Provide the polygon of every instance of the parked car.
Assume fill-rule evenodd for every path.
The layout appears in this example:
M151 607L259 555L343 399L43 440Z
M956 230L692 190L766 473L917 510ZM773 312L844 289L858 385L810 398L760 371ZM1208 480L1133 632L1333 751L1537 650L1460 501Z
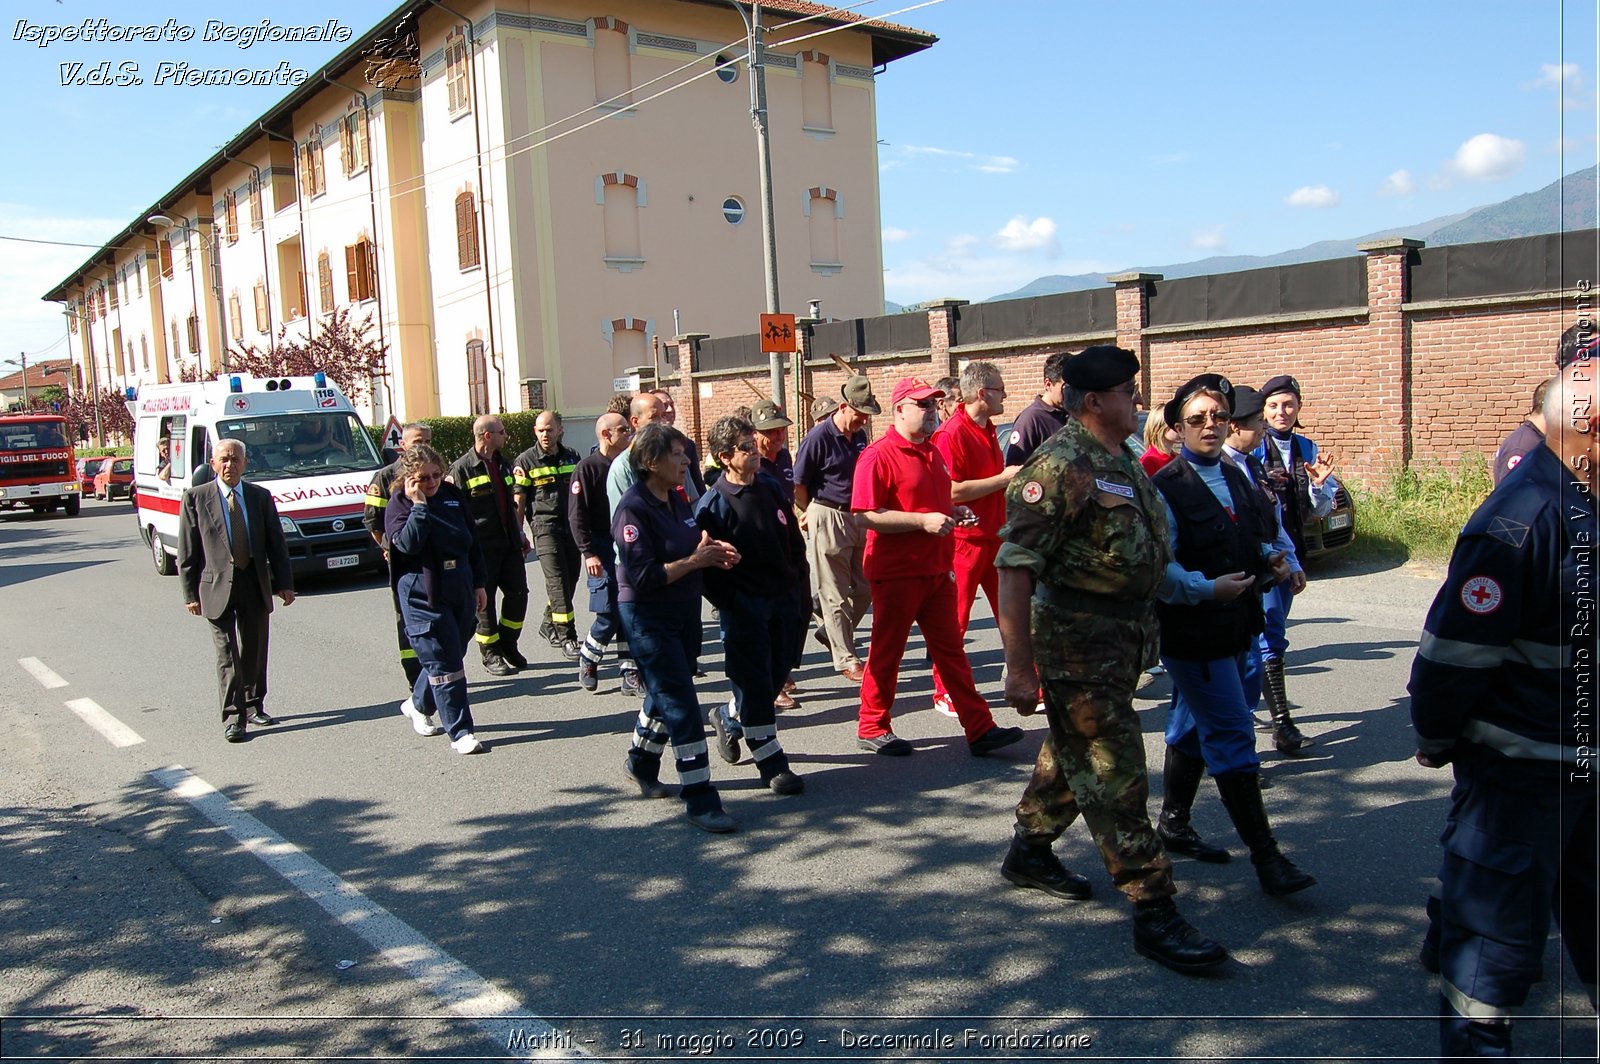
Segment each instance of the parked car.
M95 477L105 460L104 455L94 457L78 458L76 462L77 472L81 494L86 496L95 493Z
M95 476L93 491L95 497L109 500L119 496L131 499L133 487L133 459L128 457L106 459Z

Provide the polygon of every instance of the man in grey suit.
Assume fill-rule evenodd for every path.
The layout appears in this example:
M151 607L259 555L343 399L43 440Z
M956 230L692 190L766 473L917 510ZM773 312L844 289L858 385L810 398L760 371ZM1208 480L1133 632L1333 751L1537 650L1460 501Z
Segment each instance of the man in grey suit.
M271 596L277 593L286 607L295 600L288 550L273 499L267 489L241 481L248 461L242 441L227 439L219 443L210 462L216 479L188 488L183 497L179 526L178 572L186 608L191 615L204 616L210 624L217 655L220 700L225 740L234 743L247 741L247 724L270 725L277 722L264 712Z

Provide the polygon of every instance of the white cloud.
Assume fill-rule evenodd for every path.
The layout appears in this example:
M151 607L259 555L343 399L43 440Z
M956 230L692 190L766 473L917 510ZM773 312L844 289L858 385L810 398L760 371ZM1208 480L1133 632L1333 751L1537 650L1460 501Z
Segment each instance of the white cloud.
M916 231L903 229L895 227L886 227L882 229L881 237L884 244L897 244L905 242L916 235Z
M1581 86L1582 77L1580 67L1575 63L1563 63L1559 64L1542 64L1540 68L1540 76L1523 87L1529 89L1548 88L1560 91L1570 86L1575 89Z
M1103 273L1121 268L1126 264L1095 260L1054 261L1048 269L1041 269L1037 259L1028 256L957 254L946 253L905 262L892 262L884 276L886 296L897 302L906 303L941 297L984 299L1019 288L1044 274L1064 274Z
M1197 249L1215 251L1223 249L1226 243L1222 225L1213 225L1198 230L1191 236L1190 246Z
M1446 168L1451 173L1473 180L1494 180L1506 177L1520 168L1526 158L1526 147L1522 141L1482 132L1462 144Z
M896 156L896 160L882 165L879 169L886 169L917 159L925 163L936 161L944 164L951 169L993 174L1011 174L1021 166L1021 161L1014 157L1001 155L988 155L966 151L929 146L907 145L892 145L891 155Z
M1390 174L1383 183L1378 192L1378 196L1389 197L1410 195L1415 189L1415 180L1409 171L1405 169L1399 169Z
M1052 255L1059 252L1059 245L1056 239L1057 225L1051 218L1042 216L1030 221L1019 215L1012 218L990 241L1001 250L1016 252L1042 250Z
M1339 201L1339 194L1324 184L1314 186L1302 186L1285 198L1284 202L1291 206L1302 207L1325 208L1337 205Z

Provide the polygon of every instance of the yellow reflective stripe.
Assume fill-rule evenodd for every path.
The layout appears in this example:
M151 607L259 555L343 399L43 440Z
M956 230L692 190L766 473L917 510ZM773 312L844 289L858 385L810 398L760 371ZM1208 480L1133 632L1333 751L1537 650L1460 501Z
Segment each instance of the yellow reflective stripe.
M497 631L486 635L482 633L475 633L475 640L481 644L486 644L496 642L500 639L498 631Z
M562 465L557 468L557 475L572 474L576 468L575 464L570 465Z
M499 623L505 628L513 630L521 630L524 625L523 620L513 620L502 617Z
M386 497L370 495L366 499L366 505L376 509L386 508L388 501Z
M414 649L408 648L400 651L400 657L402 661L407 660L416 659L418 655Z
M482 485L488 485L490 482L490 477L486 474L470 478L467 481L467 487L476 487Z
M552 623L570 623L574 618L575 614L571 613L560 613L552 611L550 617Z
M522 487L530 486L532 482L530 478L526 475L518 477L514 475L514 482L517 486Z

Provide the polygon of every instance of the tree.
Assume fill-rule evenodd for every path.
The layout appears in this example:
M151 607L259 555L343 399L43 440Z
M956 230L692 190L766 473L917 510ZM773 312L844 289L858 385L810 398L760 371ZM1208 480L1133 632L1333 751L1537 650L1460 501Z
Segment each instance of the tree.
M373 336L374 328L370 317L355 322L349 307L336 309L321 328L312 327L309 342L289 335L288 326L283 326L270 346L262 349L253 344L236 343L229 356L230 369L264 377L311 375L318 371L324 372L355 403L367 398L374 380L387 374L387 348Z
M107 439L114 437L132 441L134 422L124 395L106 388L96 392L82 389L69 394L62 404L61 413L76 422L83 433L92 435L98 426Z

